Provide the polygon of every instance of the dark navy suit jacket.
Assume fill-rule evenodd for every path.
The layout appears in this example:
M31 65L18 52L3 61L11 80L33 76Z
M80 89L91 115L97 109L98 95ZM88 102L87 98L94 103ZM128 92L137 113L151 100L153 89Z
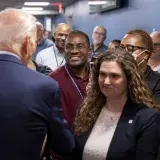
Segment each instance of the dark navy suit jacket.
M40 160L40 154L45 135L47 134L50 148L59 154L66 154L71 151L74 146L74 141L72 136L70 132L66 126L61 115L60 103L59 88L56 82L48 77L30 69L26 68L17 57L10 55L6 55L0 54L0 116L0 160Z

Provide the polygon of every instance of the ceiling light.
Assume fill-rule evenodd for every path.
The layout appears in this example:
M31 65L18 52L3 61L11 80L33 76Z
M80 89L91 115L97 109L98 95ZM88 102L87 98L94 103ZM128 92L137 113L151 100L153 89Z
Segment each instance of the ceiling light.
M107 3L107 1L88 1L88 4L91 5L102 5Z
M23 7L22 10L29 11L34 11L32 10L36 11L40 11L44 9L41 7Z
M50 4L49 2L25 2L24 5L27 6L46 6Z

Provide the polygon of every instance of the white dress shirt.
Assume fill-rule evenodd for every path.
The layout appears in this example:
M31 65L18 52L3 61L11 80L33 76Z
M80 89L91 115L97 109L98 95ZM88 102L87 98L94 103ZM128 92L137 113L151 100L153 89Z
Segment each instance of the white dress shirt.
M59 67L64 64L65 64L64 53L60 53L55 45L54 45L50 47L42 50L43 51L40 51L35 60L38 65L44 65L49 67L53 70L57 69Z

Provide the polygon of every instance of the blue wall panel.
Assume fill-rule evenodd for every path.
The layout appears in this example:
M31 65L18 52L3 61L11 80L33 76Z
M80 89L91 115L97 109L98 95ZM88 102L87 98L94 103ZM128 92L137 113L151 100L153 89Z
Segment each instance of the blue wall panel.
M153 29L154 28L158 30L160 30L160 0L122 0L123 2L123 7L119 9L105 12L96 14L89 14L89 10L88 1L79 1L71 6L73 10L73 20L72 25L73 23L73 29L78 29L83 31L87 33L91 40L92 32L93 28L97 25L102 25L106 27L108 31L107 38L105 42L107 45L111 40L116 39L121 39L127 31L131 29L138 28L143 29L150 33ZM64 20L61 15L61 18L57 17L57 22L60 21Z

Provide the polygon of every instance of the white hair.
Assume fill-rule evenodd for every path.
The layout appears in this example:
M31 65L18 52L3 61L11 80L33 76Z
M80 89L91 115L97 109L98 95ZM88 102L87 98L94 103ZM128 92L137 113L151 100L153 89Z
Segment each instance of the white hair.
M6 49L6 50L14 52L16 54L20 55L21 47L27 36L32 37L35 30L36 32L36 18L33 16L22 10L18 9L9 8L0 12L0 50Z

